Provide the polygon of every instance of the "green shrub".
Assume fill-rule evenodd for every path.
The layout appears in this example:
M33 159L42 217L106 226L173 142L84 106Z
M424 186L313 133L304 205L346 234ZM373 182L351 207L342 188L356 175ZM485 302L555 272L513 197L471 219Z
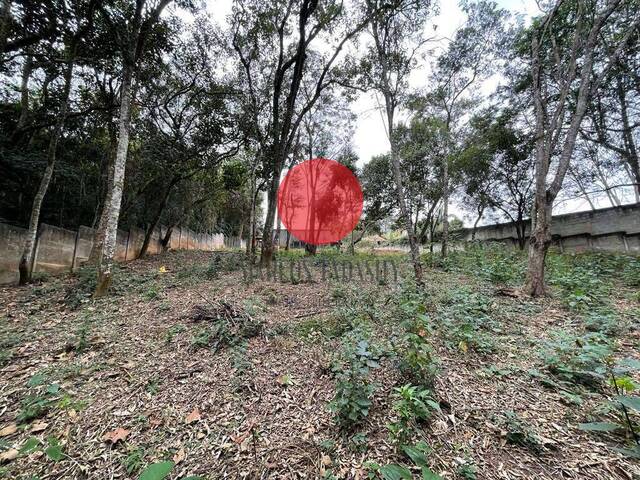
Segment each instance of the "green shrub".
M452 291L450 302L441 309L440 315L442 326L442 332L449 342L464 352L471 350L486 354L495 351L494 337L502 332L499 323L492 318L493 302L491 298L481 293L471 291L468 287L464 287Z
M432 347L429 341L432 335L432 329L427 316L424 304L415 293L405 290L396 311L400 321L400 333L392 339L394 352L398 359L400 371L406 379L414 383L430 386L437 370L437 364L435 360Z
M412 439L416 431L420 425L431 417L434 411L439 411L439 405L433 398L430 391L417 386L405 385L394 389L394 393L395 401L393 405L394 413L398 419L388 425L392 440L398 445L407 445Z
M581 336L577 336L566 332L557 332L550 341L545 342L541 355L543 361L551 373L564 380L591 386L598 385L605 379L607 359L611 356L613 352L608 340L605 336L600 333L591 332Z
M332 369L336 379L336 388L335 395L329 406L330 410L334 413L338 424L344 428L351 428L361 422L368 414L372 403L371 398L376 387L370 381L369 376L371 369L378 368L380 355L359 332L355 332L343 341L342 349L338 356L333 362Z

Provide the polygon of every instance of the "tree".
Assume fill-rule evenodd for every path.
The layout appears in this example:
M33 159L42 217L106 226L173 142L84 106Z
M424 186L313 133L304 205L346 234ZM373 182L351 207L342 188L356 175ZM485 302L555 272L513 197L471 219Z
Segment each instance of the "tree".
M149 79L141 96L142 103L148 105L148 116L144 119L140 144L146 166L145 175L151 169L155 172L150 183L156 187L150 190L160 201L150 219L146 218L147 228L139 256L143 257L146 253L153 233L158 225L172 193L179 184L200 175L212 174L226 160L236 155L239 149L238 139L226 101L229 91L227 87L219 84L213 76L215 64L213 59L217 52L212 43L213 37L206 29L206 25L200 24L193 33L193 37L178 41L165 65L157 71L154 79Z
M24 246L19 264L20 284L25 284L31 280L32 268L37 232L40 221L40 213L42 204L50 183L55 168L58 143L63 131L68 112L74 68L79 47L83 37L91 31L94 19L94 14L97 4L97 0L91 0L87 3L80 3L76 5L76 9L65 15L67 23L62 40L65 44L64 51L63 87L57 119L50 137L47 152L47 163L31 208L31 213L26 241ZM18 129L23 126L19 120ZM25 76L28 80L28 71ZM29 59L26 60L28 66Z
M400 168L404 190L404 197L411 224L419 242L424 243L428 240L432 241L436 225L439 221L442 202L442 157L444 153L445 134L442 122L435 118L423 119L416 116L409 125L397 124L395 130ZM365 199L365 215L367 222L371 224L398 216L397 187L389 181L393 174L389 155L381 155L374 158L364 166L362 175L363 191ZM400 217L401 224L404 220Z
M125 3L122 10L101 6L100 12L104 21L108 24L121 52L122 73L118 127L118 137L112 179L104 206L105 231L98 271L98 279L95 292L96 297L106 295L112 280L111 272L116 245L116 237L124 184L125 170L129 141L131 121L131 110L133 94L133 81L147 42L160 18L160 14L172 0L160 0L156 3L148 0L135 0L135 4ZM127 16L130 20L126 21Z
M580 137L605 151L600 153L592 149L588 151L596 154L597 158L604 159L608 165L628 177L623 183L634 188L636 202L640 201L640 162L638 150L638 136L640 132L640 61L640 37L634 34L625 46L623 52L618 57L603 80L599 89L593 93L593 101L589 103L584 121L580 128ZM629 1L622 3L612 15L615 19L612 26L619 25L623 27L637 15L638 3ZM608 51L596 52L595 64L606 64ZM610 192L610 187L605 186L605 192ZM625 34L622 29L620 35Z
M405 192L395 130L395 126L397 110L407 93L409 75L416 62L416 55L427 40L423 36L424 26L432 10L430 1L400 0L387 4L381 0L367 0L367 6L372 18L370 26L372 45L363 64L364 85L380 93L384 100L384 105L387 134L390 145L390 158L400 216L407 233L416 282L422 285L422 269L416 235L409 210L406 205Z
M589 103L612 67L625 50L627 44L636 31L640 22L640 15L620 25L621 18L614 14L621 8L622 0L610 0L605 2L595 1L558 2L541 18L536 20L528 34L531 40L531 84L535 115L535 198L530 241L527 277L525 289L532 297L546 294L544 275L545 259L551 240L551 227L553 203L561 189L572 159L578 133ZM595 71L594 64L598 52L604 55L604 61ZM549 176L553 160L555 171Z
M513 222L517 235L519 248L524 250L526 239L526 224L525 219L531 210L533 198L533 164L532 139L524 132L515 127L516 116L514 112L507 110L495 117L488 110L470 120L471 131L465 142L465 147L458 158L459 168L463 173L465 205L477 213L472 238L475 238L475 229L485 210L497 211L500 215Z
M460 137L461 129L472 108L479 103L476 95L472 95L471 88L491 76L498 68L505 56L507 41L509 34L508 24L509 16L506 10L498 8L494 2L480 0L476 2L465 1L460 4L467 17L465 24L456 32L448 47L437 59L434 66L433 77L429 83L435 85L424 97L425 109L442 118L447 136L447 153L442 157L443 161L443 214L442 255L447 256L449 227L448 220L448 211L449 201L452 191L449 172L451 159L455 157L455 151L461 146L455 140Z
M232 22L232 45L238 56L240 70L239 81L247 93L244 106L247 117L252 121L252 135L267 184L267 209L263 232L261 261L265 266L271 263L274 251L273 232L281 173L292 151L301 122L321 96L340 82L341 72L337 65L344 47L367 25L370 16L348 8L344 3L335 1L321 2L314 0L259 2L252 0L239 0L234 3ZM312 83L309 97L302 102L299 96L304 79ZM314 50L313 45L324 42L322 51ZM312 62L307 61L312 54L316 59Z

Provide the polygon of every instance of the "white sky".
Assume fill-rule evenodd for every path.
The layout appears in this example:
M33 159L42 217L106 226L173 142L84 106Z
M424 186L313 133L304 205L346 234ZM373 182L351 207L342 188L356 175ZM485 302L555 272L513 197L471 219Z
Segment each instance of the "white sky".
M359 162L360 166L370 161L373 156L387 152L390 148L378 102L374 94L361 94L357 101L353 103L352 107L357 119L353 142L355 149L359 156ZM450 38L453 34L465 21L465 17L455 0L440 0L440 13L432 22L438 26L437 32L440 36ZM496 0L499 6L508 10L515 14L522 14L527 22L531 17L540 13L535 0ZM206 0L208 10L216 21L222 25L226 25L226 18L231 12L232 0ZM410 86L417 89L425 87L428 80L428 71L423 63L412 75L410 79ZM553 210L558 213L590 209L585 199L566 201ZM499 82L499 78L493 77L479 87L483 93L488 94L494 91ZM453 203L450 207L450 212L460 218L465 220L465 224L469 224L469 218L464 218L465 214ZM605 207L609 206L604 195L594 201L597 207Z

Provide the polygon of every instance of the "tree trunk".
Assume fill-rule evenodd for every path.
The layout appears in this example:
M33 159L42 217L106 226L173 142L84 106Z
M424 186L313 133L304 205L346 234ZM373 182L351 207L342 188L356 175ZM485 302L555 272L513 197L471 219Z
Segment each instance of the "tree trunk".
M472 229L472 233L471 240L475 242L476 237L477 229L478 224L482 217L484 211L484 207L479 207L478 210L478 215L475 221Z
M105 235L107 226L108 216L108 206L111 202L111 197L113 193L113 180L116 156L117 154L117 136L114 128L109 128L111 150L108 158L107 173L107 188L98 226L94 235L94 239L88 260L88 264L96 266L100 263Z
M448 236L449 226L448 217L449 195L449 179L448 156L445 155L443 170L443 212L442 227L443 225L442 238L441 253L443 257L446 257L448 253Z
M26 125L29 115L30 108L29 89L29 82L33 67L33 57L31 54L27 54L23 64L21 82L21 88L20 115L17 122L13 140L16 141L21 136L22 130Z
M273 259L274 249L273 226L275 218L277 202L277 194L279 186L279 179L281 171L280 165L283 163L278 160L274 160L276 163L276 167L274 170L267 195L267 212L262 235L262 243L260 263L262 267L270 267Z
M311 256L315 256L317 253L317 245L312 244L308 243L305 243L305 251L307 255Z
M401 215L404 222L408 237L411 257L414 269L416 284L423 285L422 275L423 276L418 245L412 221L407 208L405 199L400 162L397 151L393 128L394 115L392 106L393 100L386 94L387 117L391 156L393 173L396 186L396 193Z
M289 231L287 229L286 236L286 240L285 251L287 251L290 249L290 245L291 235Z
M167 252L169 249L170 242L171 238L175 225L170 225L167 229L163 238L161 241L162 247L163 252Z
M166 206L171 192L173 187L180 181L174 178L169 185L166 190L162 198L158 209L145 233L145 237L138 258L142 258L146 255L151 239L153 232L156 228L159 222L163 212Z
M528 261L528 270L525 288L528 294L535 297L546 295L545 275L545 261L547 252L551 242L550 226L551 212L551 207L537 205L536 210L536 214L535 229L531 232L530 239Z
M124 185L125 170L129 143L132 94L133 65L129 62L125 62L122 81L121 94L118 141L113 173L112 192L108 202L104 206L107 216L105 233L98 271L98 279L94 297L100 297L106 295L112 280L112 268L116 245L117 230Z
M277 215L278 217L276 230L275 237L275 245L276 251L279 251L280 247L280 240L282 228L282 224L279 213L278 211Z
M39 185L32 207L26 241L19 264L20 284L28 283L31 279L36 238L42 204L47 191L54 171L56 160L56 155L58 143L63 131L68 109L75 57L75 44L69 48L67 55L67 63L64 74L64 87L61 107L57 117L56 123L49 142L47 154L47 165Z
M249 256L253 255L255 252L255 214L257 199L257 194L255 170L255 166L252 166L251 179L251 202L249 216L248 235L246 247L246 255Z

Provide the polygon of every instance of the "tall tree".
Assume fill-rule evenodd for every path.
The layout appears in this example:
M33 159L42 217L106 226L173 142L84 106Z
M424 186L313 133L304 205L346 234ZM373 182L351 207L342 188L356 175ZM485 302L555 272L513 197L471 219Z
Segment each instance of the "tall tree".
M338 66L345 56L341 54L346 44L355 38L365 27L369 20L368 13L350 9L344 2L311 0L279 0L275 2L258 2L254 0L236 0L233 7L232 44L239 58L241 82L246 91L245 109L253 124L253 135L267 185L267 210L262 235L261 262L266 265L271 263L274 251L273 232L281 173L292 151L301 122L321 96L339 83L342 73ZM301 101L301 87L305 79L311 82L310 95ZM314 46L321 43L323 47L314 50ZM313 54L315 61L307 61Z
M462 27L456 31L446 50L437 58L433 70L433 78L429 81L435 86L427 93L425 106L435 114L443 118L444 125L448 140L447 154L443 156L443 214L442 255L446 257L449 243L449 230L448 211L450 198L452 191L449 172L451 160L455 157L454 153L461 145L456 141L460 136L460 132L474 105L480 104L477 93L472 91L472 87L479 84L495 73L505 57L509 34L509 16L506 10L498 8L493 1L461 1L462 10L468 16Z
M75 9L71 9L63 18L66 18L67 25L63 34L64 50L64 66L62 74L62 93L57 118L50 137L47 152L47 163L32 205L26 241L24 246L19 264L20 284L25 284L31 280L32 269L37 232L40 221L40 215L41 207L56 166L58 143L63 131L68 112L74 68L80 42L91 31L97 0L90 0L89 2L76 4ZM18 128L22 127L19 120Z
M529 135L515 126L516 118L515 113L507 110L494 117L490 108L470 121L471 131L465 141L465 146L458 158L459 168L463 173L463 177L465 205L476 209L478 216L474 225L473 239L477 224L485 210L495 213L499 216L511 221L515 227L519 248L524 249L526 241L526 217L530 214L533 198L533 142Z
M406 204L404 183L395 130L397 111L407 92L409 74L416 64L418 53L428 39L424 38L423 31L432 9L431 2L422 0L399 0L389 3L382 0L367 0L367 6L372 18L370 26L372 45L363 66L363 73L366 85L381 94L383 99L387 134L390 145L390 157L400 216L407 232L416 282L421 285L423 275L418 244L410 213Z
M134 4L125 3L122 10L103 5L100 10L103 19L110 26L112 34L117 38L122 62L120 105L118 124L118 137L110 191L104 204L105 231L98 271L98 279L95 294L99 298L107 293L112 280L112 268L116 245L116 237L124 184L125 170L129 141L131 121L131 110L133 94L133 81L148 40L153 33L162 12L172 0L159 0L155 2L148 0L135 0Z
M615 14L625 2L618 0L592 1L557 1L543 17L535 21L531 30L531 84L535 114L535 197L525 290L532 296L540 296L546 293L544 274L546 256L551 240L552 207L570 167L578 133L589 103L612 67L624 52L629 41L636 32L640 21L640 15L626 19ZM600 52L603 60L596 70L594 62ZM552 160L556 170L550 175Z

